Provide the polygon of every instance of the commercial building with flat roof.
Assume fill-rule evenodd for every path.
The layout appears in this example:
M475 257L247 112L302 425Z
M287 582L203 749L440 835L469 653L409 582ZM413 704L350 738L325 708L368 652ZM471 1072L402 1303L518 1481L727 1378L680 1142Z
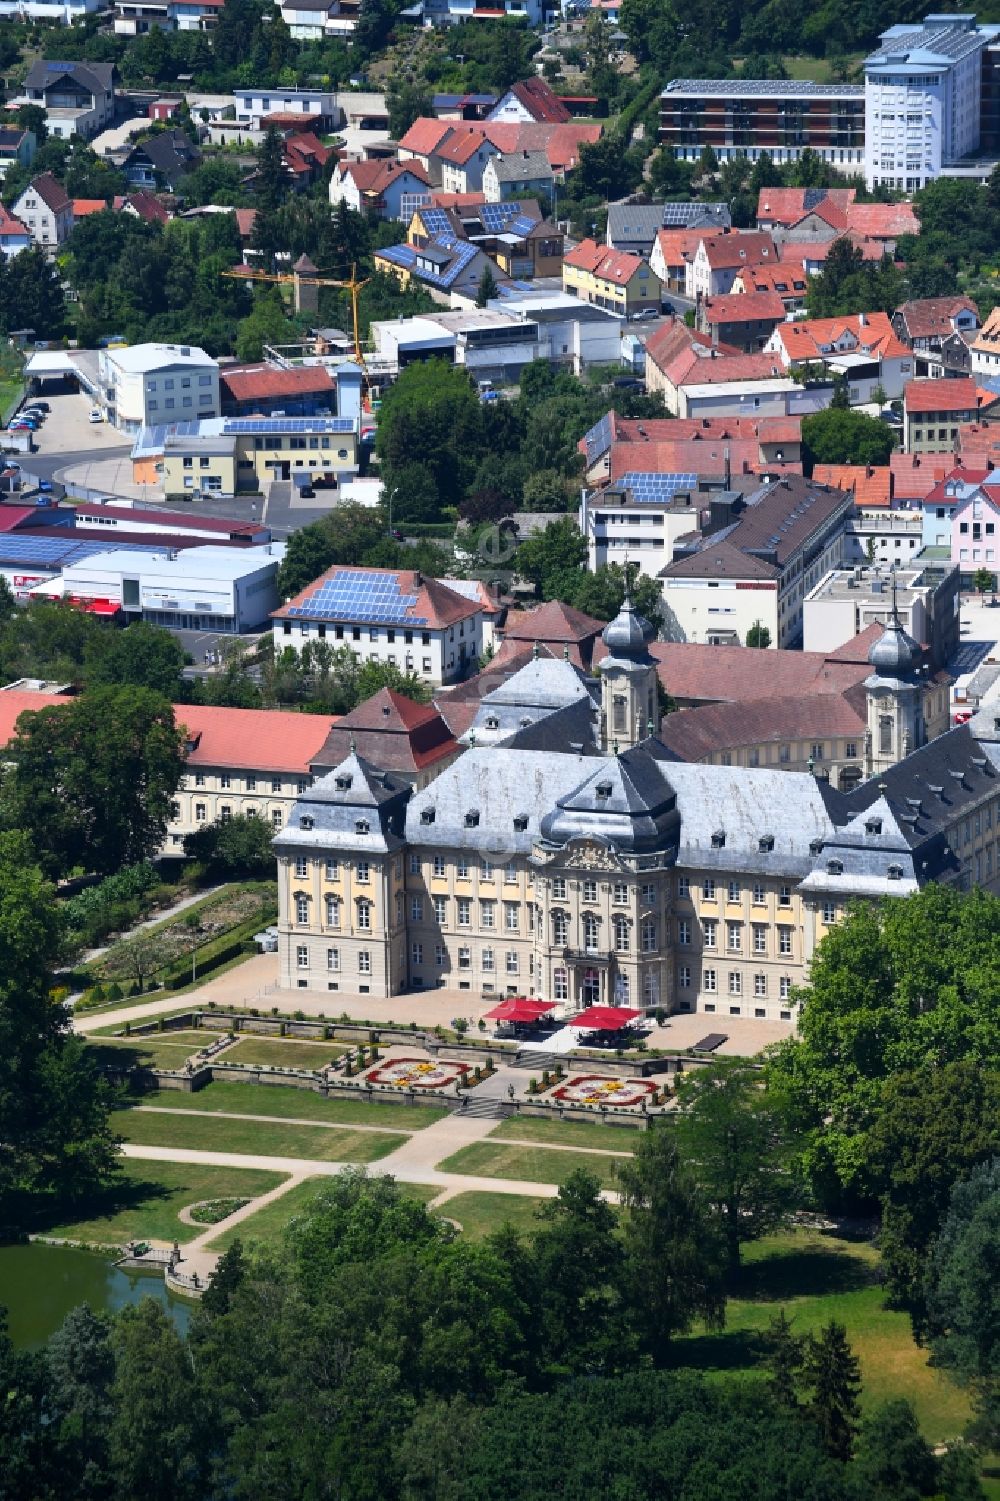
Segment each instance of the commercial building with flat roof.
M137 433L142 427L185 420L205 419L218 416L220 411L219 372L218 362L197 346L146 343L127 347L102 349L98 355L99 402L109 422L127 433Z
M172 629L190 629L238 634L262 625L279 603L275 576L285 548L280 544L267 544L264 548L244 549L208 545L189 549L182 553L119 548L94 554L62 569L66 592L78 597L94 597L117 602L126 618L141 619Z
M943 669L959 646L959 569L951 564L919 562L901 569L883 565L836 568L825 574L807 595L803 605L803 646L806 651L832 652L875 623L887 624L895 607L908 635L929 648L932 667Z

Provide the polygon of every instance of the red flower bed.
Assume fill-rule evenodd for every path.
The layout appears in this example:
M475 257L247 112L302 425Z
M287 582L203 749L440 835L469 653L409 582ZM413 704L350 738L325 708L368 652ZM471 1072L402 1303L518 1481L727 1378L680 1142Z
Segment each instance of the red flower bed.
M621 1079L613 1076L595 1075L580 1075L572 1077L553 1091L553 1097L566 1103L593 1105L615 1108L635 1106L652 1097L657 1092L657 1085L652 1081L641 1079Z
M446 1087L471 1070L471 1065L457 1060L433 1060L425 1058L392 1058L368 1070L364 1076L367 1082L401 1088L439 1089Z

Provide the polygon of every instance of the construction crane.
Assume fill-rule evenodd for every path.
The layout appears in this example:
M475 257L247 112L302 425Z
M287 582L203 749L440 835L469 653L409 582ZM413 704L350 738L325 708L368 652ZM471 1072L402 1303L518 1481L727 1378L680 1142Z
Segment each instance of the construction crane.
M349 290L351 297L354 351L355 357L363 373L366 385L370 385L368 368L361 346L358 296L361 289L367 285L367 279L359 280L356 275L356 266L352 265L350 279L336 278L318 270L304 253L289 273L270 273L247 267L240 267L223 271L221 275L234 280L294 286L294 309L297 313L318 311L318 296L311 290L324 286Z

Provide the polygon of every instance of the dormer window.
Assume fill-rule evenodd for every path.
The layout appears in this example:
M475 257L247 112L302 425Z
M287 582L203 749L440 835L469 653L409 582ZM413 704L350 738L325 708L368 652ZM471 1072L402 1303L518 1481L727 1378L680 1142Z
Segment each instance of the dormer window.
M612 794L612 783L608 781L602 781L596 785L596 796L599 798L609 798Z
M528 815L524 814L519 814L514 816L513 823L515 831L522 832L526 831L528 824Z
M772 852L774 848L774 836L771 834L760 835L758 847L760 853L765 853Z
M882 819L879 817L873 817L865 821L865 829L867 834L874 835L880 835L882 832Z
M335 779L335 785L338 791L345 791L351 788L353 779L351 774L345 773L339 773Z
M480 819L480 814L478 809L471 809L466 812L464 821L466 827L473 827L478 826Z
M487 715L485 722L486 729L495 730L499 728L499 718L495 715Z
M726 836L724 830L716 830L711 836L711 844L713 848L724 848L726 841Z
M835 876L839 876L843 874L843 862L838 859L832 859L827 862L827 874Z
M903 876L903 868L898 864L891 864L887 870L887 878L891 880L901 880Z
M422 825L429 825L434 823L435 819L435 810L433 806L428 806L421 809L420 816L420 821Z
M304 830L311 830L314 826L314 820L312 816L308 815L304 815L300 817L300 827Z
M355 832L360 835L366 835L370 833L370 824L368 819L360 818L355 821Z

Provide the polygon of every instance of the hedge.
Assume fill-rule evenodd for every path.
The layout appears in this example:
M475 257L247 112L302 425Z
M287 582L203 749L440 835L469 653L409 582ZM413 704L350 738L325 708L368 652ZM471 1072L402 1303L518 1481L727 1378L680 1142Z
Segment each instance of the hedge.
M170 989L179 989L190 982L192 956L195 962L196 978L200 979L208 973L244 953L252 951L252 940L255 934L273 920L277 913L271 914L265 912L242 924L177 960L167 969L161 973L164 985Z

